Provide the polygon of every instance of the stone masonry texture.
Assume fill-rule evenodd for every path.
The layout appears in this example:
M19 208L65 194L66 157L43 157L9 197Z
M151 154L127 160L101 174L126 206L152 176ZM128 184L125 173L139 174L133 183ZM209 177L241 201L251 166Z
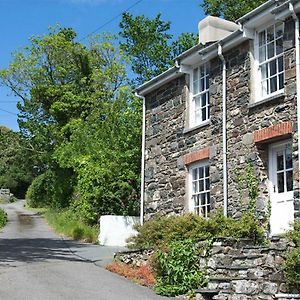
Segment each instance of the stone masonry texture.
M222 118L222 64L218 57L210 61L210 122L192 129L188 127L189 81L189 76L185 74L154 91L146 95L146 140L145 163L145 220L151 218L155 213L168 214L181 214L188 211L187 177L189 165L198 160L208 159L210 168L210 175L211 205L213 210L223 207ZM268 146L271 142L279 140L290 139L293 147L293 155L295 198L295 215L299 216L298 183L298 156L296 124L296 85L295 58L294 23L292 19L285 21L284 42L284 65L285 71L284 94L260 102L256 102L251 82L253 81L251 69L252 65L253 41L246 41L233 49L225 53L227 73L227 112L227 149L228 171L228 211L230 216L239 217L250 201L246 184L241 184L238 174L244 176L246 166L249 161L253 164L255 175L258 181L259 195L257 199L257 210L263 219L268 215L269 192L267 187L268 173ZM259 140L259 134L271 134L268 138ZM270 133L274 128L280 129L278 134Z

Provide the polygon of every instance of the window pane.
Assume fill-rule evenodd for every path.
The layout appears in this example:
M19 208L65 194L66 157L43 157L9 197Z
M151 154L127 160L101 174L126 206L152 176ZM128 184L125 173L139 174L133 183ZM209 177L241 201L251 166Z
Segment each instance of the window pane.
M276 91L277 89L277 76L273 77L270 79L270 92L272 93Z
M259 33L259 46L261 46L265 44L266 42L265 35L265 31L263 31Z
M293 189L293 178L292 171L288 171L287 173L286 171L286 178L287 184L286 182L287 188L286 186L287 190L288 191L292 191Z
M286 169L288 169L292 168L292 151L293 150L289 149L284 150L286 151Z
M208 177L205 181L205 190L209 190L210 189L210 185Z
M267 58L272 58L274 55L274 42L271 43L267 45Z
M195 206L199 206L199 195L195 195L194 198L194 204Z
M280 73L278 77L279 81L279 89L283 89L284 87L284 82L283 73L281 73L281 75Z
M202 121L201 118L201 110L199 109L200 110L196 110L195 113L195 123L198 124Z
M200 96L198 96L194 98L195 100L194 99L195 103L195 108L196 110L200 108Z
M283 23L280 22L276 24L275 27L275 32L276 38L283 36Z
M199 169L199 177L201 180L204 176L204 168L202 167L197 168Z
M283 70L283 56L282 56L277 59L278 67L278 72L282 72Z
M261 69L262 79L266 79L268 76L268 64L263 64L261 67Z
M270 75L271 76L275 75L277 71L276 68L276 60L274 60L269 63Z
M200 215L200 208L199 207L195 207L194 209L194 213L198 215Z
M200 180L199 183L199 192L203 192L204 190L204 180Z
M277 176L277 181L278 193L280 193L284 192L284 173L282 172L283 173L278 173Z
M284 169L283 157L283 153L282 152L278 152L277 155L277 170L279 171Z
M197 168L193 169L192 174L192 178L193 180L197 180L197 169L195 169Z
M210 88L209 87L209 78L210 77L206 76L206 89Z
M259 61L262 62L266 60L266 48L267 47L263 46L259 48Z
M205 167L205 176L208 177L209 177L209 167L207 164Z
M207 119L207 110L205 106L203 109L202 107L202 121L208 120Z
M205 107L207 102L206 98L206 96L207 98L206 93L205 93L201 95L201 104L202 108L204 105Z
M200 83L200 92L204 90L205 90L205 78L201 78Z
M274 40L274 28L275 27L271 26L267 29L267 41L270 42Z
M198 182L193 182L192 186L193 184L192 193L197 193L198 192L197 183Z
M277 55L283 53L283 38L279 38L281 39L277 39L276 42L276 53Z
M204 206L206 203L206 193L202 193L201 196L201 204L200 205Z

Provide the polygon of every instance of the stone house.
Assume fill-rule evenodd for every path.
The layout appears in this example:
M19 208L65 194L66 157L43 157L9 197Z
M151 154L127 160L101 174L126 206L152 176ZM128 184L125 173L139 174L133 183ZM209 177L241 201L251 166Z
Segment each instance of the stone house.
M165 214L180 214L190 211L206 216L211 211L222 208L226 216L239 217L249 201L248 191L241 179L251 161L258 183L257 211L260 216L270 218L271 235L280 234L289 227L290 222L299 215L299 169L298 150L300 141L298 137L300 123L297 121L300 114L300 69L299 30L300 1L280 1L270 0L239 19L235 23L214 17L207 17L199 23L199 44L188 50L177 57L172 68L137 88L137 95L143 98L144 106L142 192L142 219L146 220L158 212Z

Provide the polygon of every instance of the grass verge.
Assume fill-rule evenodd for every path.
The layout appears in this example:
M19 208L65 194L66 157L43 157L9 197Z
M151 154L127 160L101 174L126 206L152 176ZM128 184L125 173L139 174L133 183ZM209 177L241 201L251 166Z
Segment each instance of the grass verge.
M68 210L59 211L53 210L47 210L45 213L45 217L49 225L54 228L56 232L72 238L76 240L93 243L97 243L98 236L99 232L97 228L87 225L80 221L76 217L72 211Z
M7 221L7 215L5 211L1 208L0 209L0 228L2 228L6 225Z

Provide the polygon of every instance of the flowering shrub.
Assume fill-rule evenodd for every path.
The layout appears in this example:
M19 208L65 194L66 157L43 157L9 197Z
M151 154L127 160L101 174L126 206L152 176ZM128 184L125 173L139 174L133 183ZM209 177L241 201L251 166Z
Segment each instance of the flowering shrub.
M114 262L106 266L106 269L110 271L118 274L127 278L128 279L133 281L144 286L151 287L155 285L156 281L154 275L151 269L148 265L143 265L139 267L137 267L123 263L119 262Z

